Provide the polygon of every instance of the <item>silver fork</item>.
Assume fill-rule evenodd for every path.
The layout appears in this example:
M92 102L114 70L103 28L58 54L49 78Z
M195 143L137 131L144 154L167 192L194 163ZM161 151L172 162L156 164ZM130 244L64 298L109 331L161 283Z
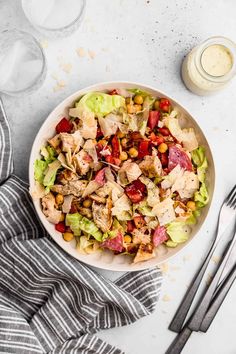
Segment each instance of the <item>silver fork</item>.
M215 238L205 259L200 269L197 273L189 287L169 327L170 330L179 333L187 316L189 310L191 306L195 295L198 289L204 274L211 258L214 253L217 246L223 234L229 225L234 215L235 217L236 199L236 184L223 203L221 207L218 220L218 224Z

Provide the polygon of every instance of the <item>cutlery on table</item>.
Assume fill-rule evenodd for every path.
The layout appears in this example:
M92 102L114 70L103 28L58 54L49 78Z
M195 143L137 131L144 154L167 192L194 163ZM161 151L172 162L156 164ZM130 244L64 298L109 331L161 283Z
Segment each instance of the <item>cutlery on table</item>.
M209 327L212 322L222 303L230 288L231 287L236 276L236 270L234 266L228 277L221 283L220 287L216 291L218 284L219 280L222 274L224 268L229 260L231 254L236 244L236 229L234 235L230 243L212 280L209 286L197 305L193 314L188 321L184 327L172 343L166 352L166 354L177 354L181 353L186 343L190 337L193 331L201 331L205 332ZM214 292L215 296L213 297Z
M236 200L236 184L223 203L221 207L218 220L218 224L215 238L205 259L200 269L197 273L189 287L182 301L169 326L169 330L179 333L182 328L196 293L198 289L204 274L210 261L221 238L224 232L227 228L231 220L235 214Z

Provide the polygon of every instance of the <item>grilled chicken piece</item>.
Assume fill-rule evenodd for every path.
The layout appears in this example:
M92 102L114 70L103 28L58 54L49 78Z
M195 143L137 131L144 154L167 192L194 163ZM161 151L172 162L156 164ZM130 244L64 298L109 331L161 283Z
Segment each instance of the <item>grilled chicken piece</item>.
M62 212L56 209L55 206L55 198L53 194L51 193L49 193L43 197L42 200L42 206L43 210L42 210L48 221L54 224L56 224L60 222L60 217L61 219Z
M105 204L106 202L106 198L104 197L99 196L96 194L92 194L91 193L90 198L99 204Z
M70 181L67 184L63 185L55 185L50 189L54 192L59 193L63 195L69 195L71 194L77 197L78 197L82 196L83 192L87 185L87 181L83 180L77 180L73 181L74 180Z
M59 173L59 175L57 177L57 181L62 184L64 185L68 183L68 181L75 181L79 179L77 174L71 171L71 170L66 169Z
M78 130L73 133L74 134L62 133L61 132L60 137L62 144L62 151L67 152L75 152L79 151L79 149L83 144L83 139L79 131Z
M89 170L90 168L90 164L92 160L88 153L83 150L82 150L77 154L75 155L73 159L73 163L74 163L76 167L76 171L81 175L85 175Z
M93 219L98 228L99 228L104 232L105 232L109 231L112 225L112 213L111 215L112 202L110 196L107 200L105 207L103 204L98 204L94 201L92 205L92 207Z
M162 172L162 167L161 162L158 157L159 156L152 156L146 155L148 156L145 156L143 161L139 164L139 168L140 168L144 175L150 178L158 176L160 176Z
M55 135L53 138L52 138L48 140L48 143L55 149L57 149L59 146L61 142L60 134Z
M133 261L133 263L136 263L148 260L155 257L155 254L153 249L153 245L149 243L150 244L140 244L139 248L135 257Z

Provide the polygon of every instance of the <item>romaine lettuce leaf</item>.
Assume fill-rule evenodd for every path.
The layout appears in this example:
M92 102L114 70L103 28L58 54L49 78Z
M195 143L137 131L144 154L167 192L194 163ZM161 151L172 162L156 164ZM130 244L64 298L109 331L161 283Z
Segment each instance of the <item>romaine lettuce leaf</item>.
M170 237L171 241L178 244L178 243L182 243L188 241L189 231L186 226L186 224L187 223L174 221L167 226L167 232Z
M34 163L34 179L40 183L41 184L43 184L44 177L44 173L48 165L46 161L37 159Z
M208 204L209 200L209 196L208 191L204 182L203 182L200 187L199 191L195 192L194 197L194 201L196 202L197 208L201 208Z
M110 95L105 93L99 92L91 92L86 94L85 94L75 105L79 112L80 110L85 111L89 111L93 113L97 116L104 116L121 107L125 105L125 98L119 95Z
M60 167L61 167L61 163L57 160L54 160L54 161L49 164L48 164L43 181L43 184L44 186L49 188L53 186L55 181L57 172Z
M81 231L85 232L90 235L91 235L98 241L102 241L103 235L101 231L98 228L93 221L90 220L78 213L73 213L75 214L67 214L66 217L66 225L69 226L76 236L79 236Z
M193 151L192 150L191 156L194 163L197 167L197 172L199 180L199 181L203 183L205 180L205 173L208 166L208 163L205 154L205 148L201 146L199 147Z

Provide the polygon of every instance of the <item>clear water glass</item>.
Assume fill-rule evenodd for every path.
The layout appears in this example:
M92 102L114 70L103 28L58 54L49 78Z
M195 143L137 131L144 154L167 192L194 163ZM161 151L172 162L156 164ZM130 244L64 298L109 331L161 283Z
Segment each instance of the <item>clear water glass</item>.
M69 35L73 32L77 30L81 23L83 19L86 5L86 0L22 0L22 7L26 17L32 25L46 36L54 38L55 37L65 37Z
M6 30L0 33L0 92L3 93L14 96L32 92L39 88L42 84L46 75L46 59L42 48L36 39L28 33L16 30Z

